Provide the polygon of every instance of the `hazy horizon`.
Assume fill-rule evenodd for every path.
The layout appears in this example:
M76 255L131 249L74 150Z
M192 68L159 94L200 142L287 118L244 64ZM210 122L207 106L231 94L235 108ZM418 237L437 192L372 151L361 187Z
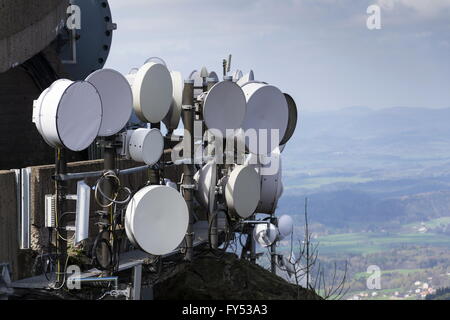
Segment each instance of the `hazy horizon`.
M141 65L150 56L159 56L166 61L170 69L179 70L186 78L193 69L199 69L203 65L217 72L221 72L221 62L229 53L233 54L232 69L253 70L257 79L276 85L292 95L302 109L311 110L328 110L356 106L367 106L373 108L388 108L398 106L434 108L450 108L450 61L448 57L450 53L450 0L437 0L424 3L420 0L363 0L358 2L347 0L290 0L282 1L266 0L232 1L178 0L165 1L157 0L110 0L113 21L119 25L114 34L110 56L105 66L127 73L131 68ZM368 5L377 4L381 7L381 30L368 30L366 25Z

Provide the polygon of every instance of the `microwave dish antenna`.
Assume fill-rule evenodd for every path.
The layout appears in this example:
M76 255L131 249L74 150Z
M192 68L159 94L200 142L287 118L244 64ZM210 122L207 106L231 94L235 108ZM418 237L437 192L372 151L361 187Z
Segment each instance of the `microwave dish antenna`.
M133 101L131 88L126 78L120 73L111 69L101 69L94 72L87 77L86 80L95 86L101 98L103 111L102 119L98 136L110 136L119 132L126 124L130 118L132 110Z
M225 197L228 208L242 218L246 219L254 213L258 205L260 198L260 176L252 166L237 165L232 171L229 176L225 188Z
M173 188L163 185L152 185L143 188L136 193L130 201L126 209L125 222L125 227L127 236L134 245L146 252L155 255L163 255L172 252L182 241L187 231L189 220L189 212L185 201L179 192Z
M137 73L126 76L131 85L133 96L133 106L137 116L141 121L153 123L158 123L166 116L169 111L172 101L172 95L173 91L172 80L170 73L167 68L162 64L153 62L149 62L140 67Z
M253 237L255 241L263 247L267 247L273 244L276 240L279 234L278 228L274 225L270 223L267 224L263 223L259 223L261 224L256 224L253 230Z
M208 129L215 129L220 131L223 137L231 136L234 135L234 130L241 127L246 114L246 102L244 93L238 85L231 81L223 81L215 84L209 91L204 101L203 112L203 118Z
M73 151L81 151L85 149L94 141L98 134L101 126L102 116L102 102L99 93L94 85L86 81L78 81L74 82L66 79L61 79L54 82L48 89L44 90L38 99L34 101L33 108L33 120L39 132L47 143L54 148L63 147Z

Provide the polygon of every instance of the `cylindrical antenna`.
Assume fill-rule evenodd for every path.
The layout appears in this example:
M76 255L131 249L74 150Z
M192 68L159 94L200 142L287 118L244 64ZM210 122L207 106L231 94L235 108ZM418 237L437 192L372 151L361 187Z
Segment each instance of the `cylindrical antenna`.
M231 60L232 56L233 55L229 54L227 65L227 72L230 72L231 68Z

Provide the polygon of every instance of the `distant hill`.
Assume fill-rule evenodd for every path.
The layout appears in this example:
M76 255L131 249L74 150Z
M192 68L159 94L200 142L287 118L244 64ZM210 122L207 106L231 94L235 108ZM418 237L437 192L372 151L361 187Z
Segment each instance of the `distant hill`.
M310 199L310 213L313 220L333 227L346 228L357 225L368 226L381 226L385 224L400 224L450 215L450 109L431 109L402 107L378 110L361 107L354 107L337 111L300 113L300 123L294 136L283 153L283 180L285 191L279 203L279 212L296 213L303 205L303 198L307 195Z

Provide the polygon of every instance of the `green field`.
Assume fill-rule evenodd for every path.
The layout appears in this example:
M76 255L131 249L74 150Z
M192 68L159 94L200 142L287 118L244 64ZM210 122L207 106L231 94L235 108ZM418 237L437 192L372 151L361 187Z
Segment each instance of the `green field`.
M369 254L384 251L407 244L410 245L417 245L450 246L450 236L432 233L348 233L346 234L337 234L320 237L316 240L320 242L319 249L321 254L338 254L342 253Z

